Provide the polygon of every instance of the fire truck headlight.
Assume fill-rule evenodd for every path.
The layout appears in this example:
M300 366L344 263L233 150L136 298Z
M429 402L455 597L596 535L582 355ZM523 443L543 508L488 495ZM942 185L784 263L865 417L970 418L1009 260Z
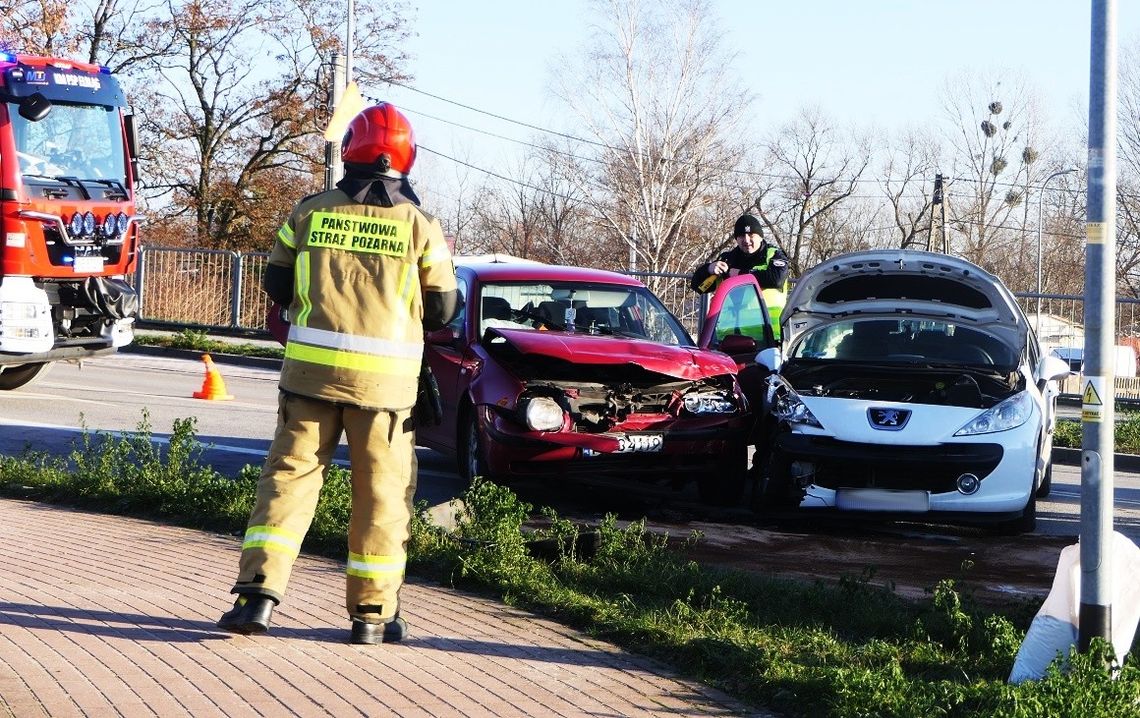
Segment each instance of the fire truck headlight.
M76 212L71 218L68 227L69 234L74 238L77 238L81 236L83 232L83 224L84 220L82 212Z
M101 224L101 232L104 237L109 238L113 237L117 231L117 221L115 213L108 213Z
M124 212L118 212L116 220L118 234L125 235L129 226L129 218Z
M87 211L83 216L83 232L86 236L90 236L94 235L96 226L96 220L94 215L91 211Z

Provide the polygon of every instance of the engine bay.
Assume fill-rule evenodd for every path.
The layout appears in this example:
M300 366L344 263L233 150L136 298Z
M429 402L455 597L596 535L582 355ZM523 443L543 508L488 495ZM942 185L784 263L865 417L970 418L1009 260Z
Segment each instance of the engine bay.
M802 396L812 396L964 407L982 409L989 408L1025 388L1025 379L1018 371L1002 372L965 367L892 366L870 366L865 363L828 360L796 360L784 365L781 371L783 378Z

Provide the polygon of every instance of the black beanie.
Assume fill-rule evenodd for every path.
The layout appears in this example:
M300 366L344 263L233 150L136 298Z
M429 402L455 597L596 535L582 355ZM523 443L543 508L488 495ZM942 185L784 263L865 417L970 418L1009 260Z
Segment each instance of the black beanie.
M750 214L743 214L736 222L734 226L733 235L735 237L743 236L747 233L751 233L763 236L762 226L759 220L754 216Z

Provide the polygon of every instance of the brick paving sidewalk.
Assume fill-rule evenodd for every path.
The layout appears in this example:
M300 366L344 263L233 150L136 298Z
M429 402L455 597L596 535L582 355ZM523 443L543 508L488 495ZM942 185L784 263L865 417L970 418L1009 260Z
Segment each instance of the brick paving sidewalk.
M0 499L0 716L23 718L42 716L195 716L543 716L707 716L764 715L707 686L677 677L658 662L632 654L561 625L483 598L423 583L408 582L401 597L411 636L398 645L354 646L347 643L348 624L343 607L343 569L334 561L302 555L269 635L245 638L218 631L213 623L233 602L228 592L239 555L239 539L127 518L88 513L41 503Z

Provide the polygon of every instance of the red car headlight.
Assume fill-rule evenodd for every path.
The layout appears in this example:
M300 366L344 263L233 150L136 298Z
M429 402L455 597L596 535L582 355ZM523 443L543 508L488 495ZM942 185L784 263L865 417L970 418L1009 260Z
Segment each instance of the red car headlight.
M734 413L738 408L734 395L729 391L722 390L718 391L711 391L695 392L687 394L683 397L684 406L687 411L695 415L710 414L727 414Z
M564 423L564 411L554 398L542 396L538 396L527 399L523 408L523 415L527 425L531 430L540 431L553 431L561 428Z

